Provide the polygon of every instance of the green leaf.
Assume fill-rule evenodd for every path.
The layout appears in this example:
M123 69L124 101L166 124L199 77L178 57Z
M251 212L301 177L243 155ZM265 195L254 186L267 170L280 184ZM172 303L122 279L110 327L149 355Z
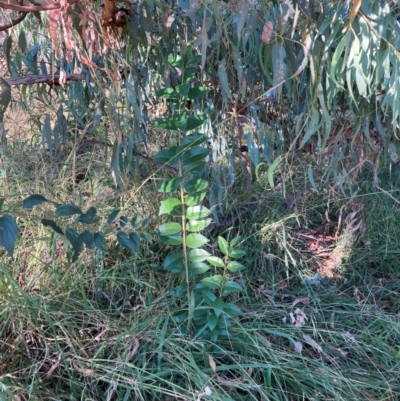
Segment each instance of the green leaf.
M18 45L21 51L21 53L24 53L26 51L27 47L27 42L24 30L21 30L18 39Z
M127 225L128 221L128 217L125 215L121 216L120 215L119 221L119 225L122 229L123 228Z
M173 67L181 69L183 69L183 60L180 55L174 54L169 54L167 59L169 64Z
M183 242L182 235L181 237L180 233L176 233L178 234L174 234L167 236L165 236L159 235L160 240L164 243L168 245L181 245Z
M189 206L186 211L186 215L187 219L193 219L198 220L202 219L206 217L210 214L210 210L204 206L202 205L196 205L194 206Z
M208 149L201 147L196 147L188 150L184 152L183 157L183 163L186 164L192 164L203 160L208 156L210 152L209 149Z
M233 238L230 243L231 247L232 248L233 248L241 241L242 237L241 236L237 236Z
M132 228L136 228L139 224L138 220L139 218L138 214L137 214L133 216L130 222Z
M186 230L189 231L200 231L204 229L209 226L209 225L212 221L211 217L207 219L201 220L197 220L193 219L189 220L186 225Z
M232 258L238 258L242 257L246 255L246 252L244 250L236 249L231 249L229 256Z
M83 247L83 241L79 233L74 229L70 227L69 226L66 230L65 234L70 243L73 250L72 262L76 262L79 256L82 252L84 248Z
M91 216L87 214L83 213L81 215L77 216L77 218L73 221L76 222L77 222L85 224L94 224L94 216Z
M218 320L218 316L214 314L211 313L208 317L207 322L207 324L210 330L213 331L217 325Z
M12 41L12 37L13 36L9 35L4 39L3 44L3 50L6 57L7 64L8 70L11 74L11 53Z
M210 266L207 264L203 262L193 262L189 263L189 272L193 274L202 274L206 272L210 269Z
M135 232L130 232L128 235L129 238L133 245L134 245L136 252L138 252L140 248L141 244L141 240L139 234Z
M186 193L190 194L200 192L204 192L208 190L209 185L207 181L203 179L198 178L194 178L190 180L184 185L184 189Z
M315 191L317 190L316 185L314 179L312 167L308 167L307 171L308 175L308 178L310 183L312 187Z
M190 87L189 83L183 83L185 84L178 85L175 89L176 91L181 97L186 98L188 97L188 94Z
M202 173L206 165L207 164L203 161L199 161L199 162L187 164L184 164L182 169L184 174L188 174L190 173L194 175Z
M207 258L207 261L212 265L216 267L224 267L225 265L224 261L220 258L215 256L210 256L212 257Z
M43 196L38 194L34 194L25 199L22 204L22 208L31 208L37 205L44 204L42 203L50 202Z
M222 314L224 305L225 304L223 300L221 298L217 298L212 305L214 309L214 313L218 316L220 316Z
M179 199L175 198L169 198L161 202L160 208L159 211L159 215L167 214L171 214L173 211L178 209L181 210L181 204Z
M182 177L174 177L174 178L167 180L162 181L162 182L157 185L157 190L158 192L169 193L177 191L183 179Z
M228 281L224 283L223 288L222 296L226 296L232 293L237 292L243 291L243 288L236 282L232 281Z
M207 141L208 137L206 135L199 133L192 133L194 134L186 135L184 138L182 142L182 146L186 148L189 148L196 147L202 144Z
M201 280L201 281L205 286L209 288L214 289L220 288L221 284L223 280L223 276L220 274L212 276L208 277L207 277Z
M188 235L186 239L186 246L190 248L199 248L209 242L209 239L202 235L197 233L192 233Z
M208 92L208 90L204 87L197 87L193 88L190 88L188 92L187 98L190 100L197 99L205 96Z
M202 292L202 296L204 301L209 305L212 306L217 298L215 294L213 292L204 290L206 291L204 291Z
M97 249L102 252L105 252L105 248L104 245L105 239L103 233L99 232L98 232L94 234L94 244Z
M271 188L274 188L274 181L273 177L274 173L280 162L282 158L282 156L278 156L269 167L267 173L267 179Z
M210 255L210 253L203 249L191 249L188 255L188 258L189 262L200 262L206 260Z
M88 230L84 230L80 235L82 239L82 240L87 247L87 248L92 249L95 247L94 238L94 237L93 233Z
M182 81L185 82L190 82L191 80L195 75L197 71L197 67L187 67L189 68L185 68L182 75Z
M202 59L202 57L203 56L199 55L194 56L194 57L187 61L186 66L187 67L192 66L196 66L201 63Z
M184 132L186 131L186 127L188 120L188 118L187 113L183 112L184 113L175 114L173 117L173 121L176 128Z
M242 270L245 269L245 266L238 262L234 261L228 263L227 268L230 272L237 272Z
M184 268L183 263L183 254L181 253L175 253L167 256L164 261L163 265L165 270L169 271L172 273L179 273L183 272Z
M229 248L228 243L223 237L219 236L218 239L218 244L220 249L223 254L228 255L229 253Z
M93 207L91 207L87 210L86 214L89 216L95 217L97 212L96 208L92 206Z
M4 247L10 256L13 256L14 247L18 236L18 227L16 222L14 218L8 214L4 214L0 219L0 245Z
M200 115L202 116L196 116L198 117L192 116L188 117L188 118L186 126L186 131L189 131L197 128L201 126L205 122L207 118L205 115Z
M165 163L176 164L179 160L179 159L182 155L182 147L175 146L171 146L170 148L159 151L154 157L154 161L158 163L160 163L167 164Z
M73 204L63 204L65 205L61 205L56 209L55 214L56 217L65 217L77 214L83 214L83 213L80 208Z
M135 245L131 242L128 236L125 232L121 231L118 231L116 236L119 244L128 250L134 255L136 254L136 249Z
M173 119L168 117L161 117L163 118L159 118L155 119L154 123L155 127L172 130L177 130L177 128L174 123Z
M182 228L180 224L176 222L169 222L159 226L158 231L159 235L165 235L167 236L172 234L179 233L181 232Z
M61 229L53 220L43 219L42 218L41 222L45 227L49 227L55 232L61 235L64 235L64 233Z
M224 313L232 317L241 315L242 313L242 312L239 307L232 303L225 303L224 307L223 308Z
M160 99L160 98L169 99L179 99L179 95L174 89L170 88L162 88L164 89L157 90L155 93L156 97Z
M186 196L185 199L185 204L188 206L193 206L197 205L201 203L205 197L207 193L205 192L197 192L199 193L194 193Z
M107 223L110 224L112 224L120 212L120 209L114 209L109 215L107 219Z

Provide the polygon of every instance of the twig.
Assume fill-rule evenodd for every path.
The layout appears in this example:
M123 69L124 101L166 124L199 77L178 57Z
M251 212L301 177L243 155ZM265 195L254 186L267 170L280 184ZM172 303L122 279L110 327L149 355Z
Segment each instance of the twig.
M28 14L29 13L21 13L21 15L17 18L16 19L11 21L10 23L3 26L0 26L0 32L5 31L9 29L23 21Z
M9 78L4 78L6 82L10 85L29 85L41 83L46 83L50 85L60 85L60 75L43 74L41 75L30 75L25 77ZM81 74L67 74L65 79L68 81L79 81L84 80L84 76Z

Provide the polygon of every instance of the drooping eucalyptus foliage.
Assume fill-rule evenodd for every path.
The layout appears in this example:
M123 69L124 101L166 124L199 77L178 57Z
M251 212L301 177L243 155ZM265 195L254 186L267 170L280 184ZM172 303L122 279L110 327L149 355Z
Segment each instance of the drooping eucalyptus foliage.
M68 141L72 126L79 129L82 134L114 143L113 166L115 182L131 167L135 155L145 153L149 143L159 144L159 139L164 130L155 129L153 122L159 116L162 104L153 96L157 89L179 86L183 78L171 59L200 55L194 78L196 85L208 89L208 95L187 105L190 115L203 114L208 117L198 130L208 136L214 163L222 155L225 162L212 164L210 204L223 204L223 188L229 187L235 179L233 160L237 148L246 144L253 166L270 165L269 182L273 184L272 173L280 161L309 152L308 178L312 187L330 180L339 184L344 192L351 168L367 159L376 171L379 161L391 164L397 176L400 101L399 60L400 43L399 6L398 1L370 0L234 0L127 1L118 3L107 0L102 8L96 2L62 2L56 22L42 15L41 22L33 14L2 36L3 50L9 78L53 73L55 80L44 83L20 86L23 101L28 108L35 97L52 107L56 114L41 119L43 140L51 149L61 141ZM166 104L166 113L171 113L171 105ZM2 26L8 22L4 13Z

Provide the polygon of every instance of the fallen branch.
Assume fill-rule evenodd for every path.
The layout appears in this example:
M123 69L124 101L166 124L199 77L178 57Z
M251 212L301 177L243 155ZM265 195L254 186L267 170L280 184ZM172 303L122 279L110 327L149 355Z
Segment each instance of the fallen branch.
M41 75L30 75L25 77L9 78L4 78L6 82L10 85L29 85L41 83L46 83L50 85L60 85L60 75L43 74ZM79 81L84 80L84 76L81 74L67 74L65 78L66 81Z
M23 21L28 14L29 13L21 13L21 15L17 18L16 19L11 21L10 23L3 26L0 26L0 32L4 31L13 27Z

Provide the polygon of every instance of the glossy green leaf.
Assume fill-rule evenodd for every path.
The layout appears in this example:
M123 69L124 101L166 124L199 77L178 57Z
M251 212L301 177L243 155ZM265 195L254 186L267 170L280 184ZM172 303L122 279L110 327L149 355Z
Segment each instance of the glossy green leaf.
M4 247L10 256L13 256L14 249L15 245L18 235L18 227L16 222L14 218L8 214L4 214L0 219L0 245Z
M38 205L48 202L49 202L44 196L37 194L35 194L30 196L23 201L22 206L24 208L31 208Z
M184 270L183 259L183 254L181 253L175 253L167 256L164 261L163 265L165 270L169 271L172 273L180 273Z
M214 330L217 325L218 321L218 316L212 313L208 316L207 321L207 323L209 328L211 331Z
M222 296L226 296L230 294L235 292L239 292L243 291L243 289L239 283L232 281L228 281L224 283L223 288Z
M61 235L64 235L64 233L60 227L52 220L44 219L42 219L41 222L45 227L49 227L55 232Z
M186 246L190 248L199 248L209 242L209 239L202 235L197 233L192 233L188 235L186 239Z
M224 261L220 258L215 256L210 256L207 260L210 264L216 267L224 267L225 265Z
M186 211L186 217L189 219L199 220L204 218L208 216L210 214L210 210L204 206L200 205L197 205L193 206L189 206Z
M229 253L229 249L228 242L223 237L219 236L218 239L218 244L220 249L223 254L228 255Z
M136 248L134 244L131 241L126 233L122 231L118 231L116 236L119 244L131 252L131 254L135 255L136 253Z
M94 235L94 244L97 249L102 252L104 252L106 251L104 246L105 240L104 234L100 232L96 232Z
M181 69L183 68L183 61L180 55L179 55L175 53L174 54L170 53L172 54L169 54L167 59L169 64L173 67Z
M203 179L198 178L194 178L190 180L184 185L184 189L186 193L190 194L200 192L204 192L208 190L209 185L207 181Z
M204 115L200 116L190 116L187 121L186 127L186 131L194 130L195 129L201 126L206 121L207 117Z
M141 243L141 240L139 234L135 232L129 232L128 235L129 239L133 245L137 253L140 249Z
M185 199L185 204L188 206L194 206L199 204L203 201L207 194L206 192L198 192L186 196Z
M237 272L242 270L245 269L245 266L240 263L235 261L232 261L228 263L227 268L230 272Z
M108 224L112 224L113 223L120 212L120 209L114 209L114 210L110 212L108 216L107 221Z
M206 290L202 292L202 297L205 302L209 305L212 306L217 298L215 294L213 292Z
M208 92L208 90L204 87L197 87L193 88L190 88L188 92L187 98L190 100L197 99L205 96Z
M172 99L179 99L179 95L174 89L170 88L162 88L164 89L157 90L155 93L157 98Z
M65 205L61 205L56 209L55 214L56 217L64 217L71 216L77 214L83 214L83 213L80 208L73 204L63 204Z
M191 148L196 147L202 144L207 141L208 137L206 135L199 133L193 133L185 136L182 142L182 146L186 148Z
M176 222L169 222L162 225L158 228L158 233L161 235L169 235L179 233L181 232L182 228L180 224Z
M160 118L157 118L154 122L155 127L172 130L176 130L177 128L174 123L173 119L168 117L164 117Z
M181 97L186 98L188 97L188 95L190 87L189 83L183 83L185 84L178 85L175 89L176 91Z
M176 164L179 160L179 159L182 155L182 147L175 146L171 146L170 148L159 151L154 157L154 161L158 163L168 164Z
M236 249L231 249L229 253L229 256L232 258L238 258L242 257L246 255L246 252L244 250Z
M80 235L84 244L85 244L87 248L92 249L95 247L94 238L94 234L88 230L84 230Z
M209 149L208 149L201 147L196 147L188 150L184 152L182 160L184 164L192 164L203 160L208 156L210 152Z
M183 242L182 235L181 237L180 233L176 233L178 234L172 234L167 236L159 235L160 240L164 243L168 245L181 245Z
M72 261L73 262L77 261L78 257L82 253L83 249L83 241L80 235L76 230L69 226L66 230L65 234L68 239L73 250Z
M220 316L223 312L223 308L225 304L223 300L221 298L217 298L212 305L214 309L214 313L218 316Z
M188 118L187 113L183 112L184 113L175 114L173 117L173 122L176 128L184 132L185 132L188 120Z
M190 263L189 264L189 272L193 274L202 274L208 271L211 267L207 264L203 262L192 262Z
M207 259L210 255L210 253L203 249L191 249L189 253L188 254L188 260L191 262L201 262Z
M206 163L202 161L197 162L188 164L184 164L182 169L184 174L189 174L197 175L202 173L206 166Z
M206 228L211 224L212 220L211 218L206 218L208 219L200 220L196 220L192 219L187 222L186 226L186 230L189 231L200 231Z
M177 191L182 181L182 177L174 177L174 178L160 182L157 186L157 190L158 192L169 193Z
M161 202L160 208L159 211L159 215L167 214L171 214L174 210L181 209L181 204L179 199L177 198L169 198Z
M238 306L232 303L225 303L224 307L223 308L224 313L232 317L241 315L242 313L242 312Z
M208 277L207 277L201 280L201 284L202 283L207 287L212 289L216 289L220 288L221 284L223 280L223 276L220 274L212 276Z

